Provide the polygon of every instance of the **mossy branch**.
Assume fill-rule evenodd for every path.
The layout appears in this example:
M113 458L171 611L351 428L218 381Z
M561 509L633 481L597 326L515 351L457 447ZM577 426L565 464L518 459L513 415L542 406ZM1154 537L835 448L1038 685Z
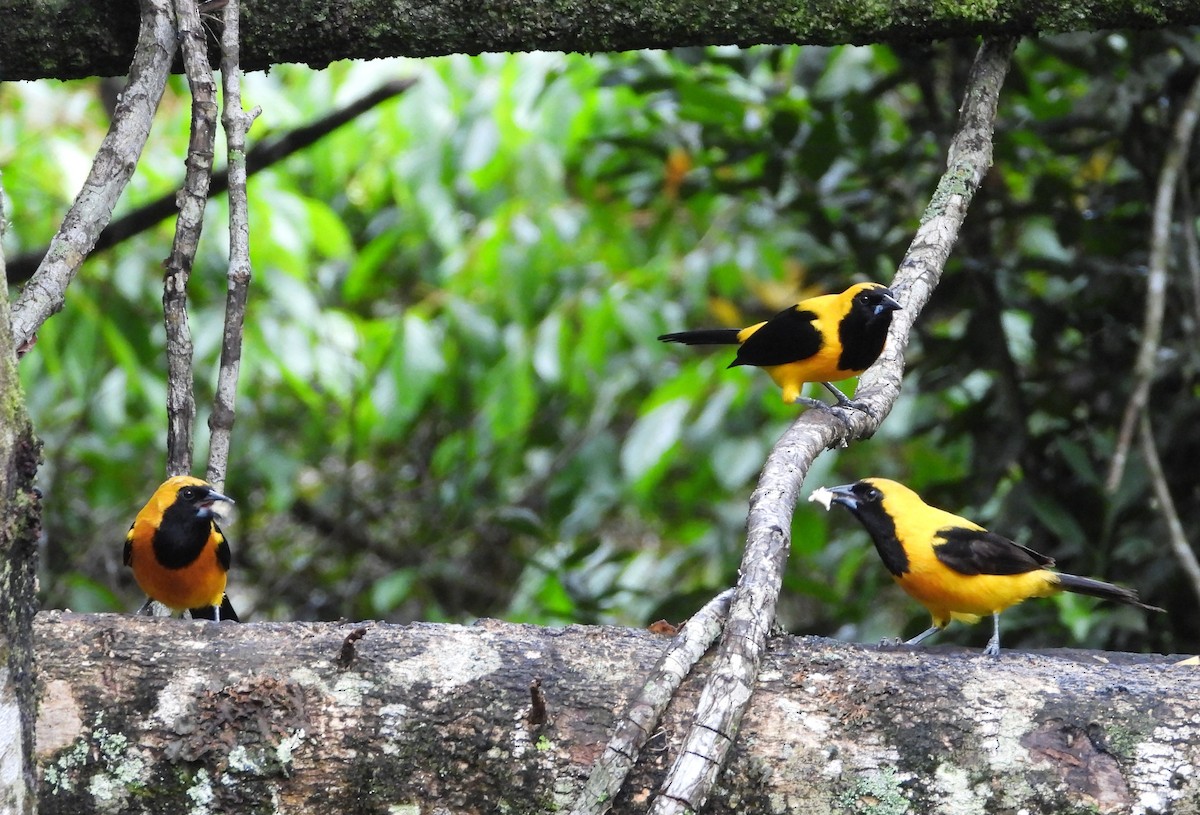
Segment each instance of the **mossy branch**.
M809 3L774 0L757 3L693 2L689 0L613 0L601 4L570 0L449 0L435 4L416 0L329 0L319 3L285 3L274 0L248 0L242 4L242 69L262 70L279 63L298 62L321 68L334 60L510 51L553 50L588 52L719 44L795 43L829 45L1128 28L1183 27L1200 23L1200 4L1179 0L1151 3L1124 0L1048 3L984 0L937 3L843 0ZM122 75L128 68L138 30L136 6L119 0L73 4L68 14L60 4L29 0L9 0L0 12L0 80ZM211 59L216 66L220 54L214 42Z

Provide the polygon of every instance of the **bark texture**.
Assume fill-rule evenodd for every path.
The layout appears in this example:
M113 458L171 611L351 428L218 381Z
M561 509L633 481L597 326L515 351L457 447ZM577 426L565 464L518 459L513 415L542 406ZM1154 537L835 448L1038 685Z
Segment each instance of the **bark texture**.
M39 615L35 629L41 671L38 734L42 813L286 812L290 813L549 812L568 806L607 739L610 722L671 640L647 632L614 628L547 629L488 621L472 626L305 623L240 625L52 612ZM1200 803L1200 673L1164 657L1076 651L1006 652L996 659L953 648L883 650L816 638L773 638L728 769L708 805L709 812L1036 813L1198 813ZM613 811L639 812L664 775L708 672L707 660L684 683ZM544 717L530 692L536 678L544 696ZM368 630L355 642L346 641L361 625Z
M1200 22L1200 4L1184 0L1149 3L1132 0L1048 3L1037 0L962 0L946 3L915 3L902 0L830 0L816 4L774 0L757 3L697 3L690 0L612 0L602 3L579 0L446 0L437 4L415 0L331 0L288 4L275 0L247 0L242 5L242 68L259 71L277 63L300 62L320 68L335 60L498 51L557 50L591 52L717 44L803 43L824 45L970 36L1191 25ZM136 6L123 0L71 4L41 0L0 0L0 37L0 80L120 75L128 69L137 32ZM214 37L212 63L220 60Z
M40 457L40 446L25 415L20 388L3 392L7 411L0 421L3 438L0 451L0 466L4 471L0 479L0 535L0 812L13 815L30 815L36 811L34 746L35 666L32 625L37 606L37 543L40 526L40 501L31 487ZM16 409L16 415L7 413L8 405Z
M34 751L34 653L31 627L37 607L37 543L40 521L40 504L32 486L41 451L27 416L17 368L17 351L11 327L4 254L0 247L0 814L27 815L36 811ZM0 185L0 238L5 230L4 193Z

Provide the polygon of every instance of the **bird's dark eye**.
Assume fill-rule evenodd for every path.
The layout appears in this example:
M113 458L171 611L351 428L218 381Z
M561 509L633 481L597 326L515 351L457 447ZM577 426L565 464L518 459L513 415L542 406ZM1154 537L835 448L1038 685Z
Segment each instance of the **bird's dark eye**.
M197 488L188 486L182 489L178 495L186 501L194 500L198 494Z
M882 498L882 494L880 490L872 486L864 484L857 491L865 502L876 502Z

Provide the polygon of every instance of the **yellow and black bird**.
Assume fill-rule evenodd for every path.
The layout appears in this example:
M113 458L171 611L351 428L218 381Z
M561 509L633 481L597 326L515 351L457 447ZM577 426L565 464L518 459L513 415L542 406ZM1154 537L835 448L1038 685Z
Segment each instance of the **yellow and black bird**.
M136 581L149 598L141 611L146 611L153 600L175 611L190 610L192 618L239 621L225 591L227 575L231 562L230 545L216 522L213 505L218 502L233 502L200 479L189 476L176 476L164 481L137 515L126 537L123 557L125 565L132 568Z
M917 644L948 626L952 619L975 624L986 614L993 617L993 632L984 654L999 654L999 616L1002 611L1031 597L1047 597L1066 591L1114 601L1157 612L1164 609L1142 603L1134 591L1094 579L1051 571L1053 559L987 530L966 519L926 504L912 489L884 478L867 478L855 483L816 490L809 500L840 504L854 514L870 534L878 553L897 584L931 613L933 626L906 643Z
M862 373L877 359L883 349L894 311L902 308L889 289L879 283L859 283L840 293L810 298L780 312L766 321L743 329L704 329L665 334L658 337L660 341L692 345L719 344L739 344L736 357L729 367L748 365L763 368L781 388L784 403L821 404L800 396L805 383L820 382L834 395L841 406L855 406L833 383Z

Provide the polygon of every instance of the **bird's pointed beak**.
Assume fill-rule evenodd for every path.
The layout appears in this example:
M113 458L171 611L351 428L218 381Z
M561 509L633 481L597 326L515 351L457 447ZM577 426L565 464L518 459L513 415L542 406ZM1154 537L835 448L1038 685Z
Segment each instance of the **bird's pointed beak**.
M853 492L854 484L848 484L824 488L833 495L829 502L839 504L851 510L856 510L859 506L859 501Z
M222 502L228 503L232 505L236 502L231 498L214 490L209 488L208 494L203 501L198 504L199 508L209 514L212 514L212 508L215 503Z
M878 316L884 313L903 309L901 305L894 297L889 290L885 290L882 294L880 302L875 306L874 314Z

